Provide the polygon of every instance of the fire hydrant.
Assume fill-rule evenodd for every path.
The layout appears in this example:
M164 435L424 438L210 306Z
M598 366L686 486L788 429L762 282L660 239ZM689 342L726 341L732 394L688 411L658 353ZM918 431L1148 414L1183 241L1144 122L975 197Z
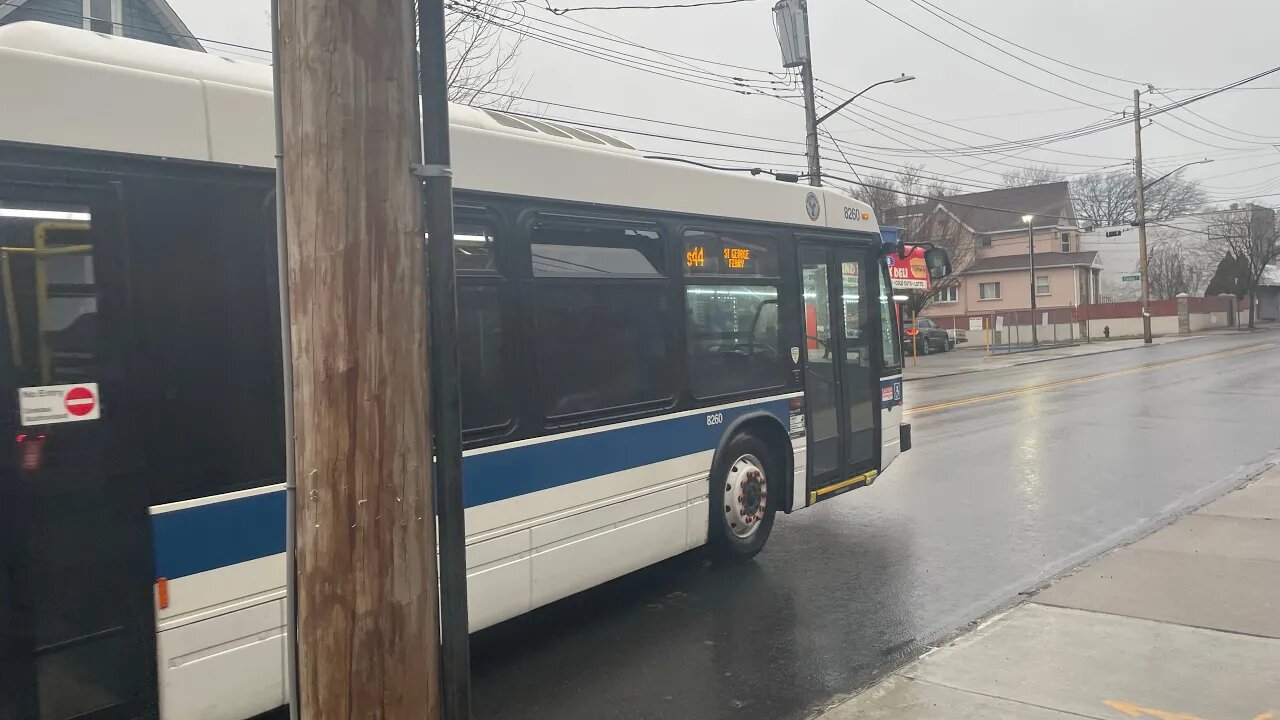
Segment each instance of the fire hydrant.
M1104 338L1109 339L1110 335L1110 330L1109 325L1105 325L1103 331Z

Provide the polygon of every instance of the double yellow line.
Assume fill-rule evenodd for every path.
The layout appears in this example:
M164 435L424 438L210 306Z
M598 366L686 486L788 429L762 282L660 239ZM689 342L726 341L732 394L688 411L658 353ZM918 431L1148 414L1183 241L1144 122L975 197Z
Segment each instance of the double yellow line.
M1276 343L1268 342L1191 357L1167 361L1047 383L1038 384L994 393L905 409L903 414L914 415L1015 396L1147 371L1166 367L1255 352L1267 348L1274 347Z

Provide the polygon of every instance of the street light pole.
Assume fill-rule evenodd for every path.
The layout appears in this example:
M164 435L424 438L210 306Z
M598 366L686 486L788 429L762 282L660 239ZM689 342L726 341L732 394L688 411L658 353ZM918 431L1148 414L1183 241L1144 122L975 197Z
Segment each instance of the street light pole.
M872 84L821 117L817 117L807 7L807 0L778 0L773 9L775 26L783 58L783 68L800 67L806 120L806 152L809 184L816 187L821 186L821 173L818 138L818 126L823 122L843 109L864 93L878 85L915 80L914 76L904 75Z
M1038 346L1038 337L1036 313L1037 309L1036 290L1035 259L1033 225L1034 215L1026 215L1022 218L1027 224L1028 233L1030 285L1031 299L1030 304L1032 315L1031 329L1033 346Z
M812 83L811 76L811 62L806 62L802 72L802 78L809 77L806 93L806 115L809 120L809 124L807 128L807 151L810 184L814 186L821 186L821 180L820 159L818 145L818 126L848 106L859 97L875 87L886 84L900 83L915 80L914 76L903 74L898 77L873 83L857 93L830 111L819 117L813 118L815 110L811 104L812 99L811 90ZM807 24L806 26L805 47L808 43Z

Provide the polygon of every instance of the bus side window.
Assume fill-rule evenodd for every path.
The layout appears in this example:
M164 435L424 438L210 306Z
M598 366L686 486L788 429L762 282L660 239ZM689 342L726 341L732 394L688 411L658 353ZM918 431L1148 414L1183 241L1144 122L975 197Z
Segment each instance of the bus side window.
M672 397L667 282L663 269L663 240L656 230L595 222L588 224L540 224L531 229L532 286L535 345L544 415L553 418L617 409L637 409L665 402Z
M777 242L773 236L729 230L684 230L685 322L688 382L691 393L698 399L778 387L785 384L789 367L785 358L778 310L780 282Z
M133 298L133 332L137 340L131 386L137 408L137 423L155 504L213 495L281 482L285 472L278 302L276 291L274 214L267 187L182 179L141 177L131 179L126 189Z
M511 396L507 389L505 363L507 338L504 330L503 309L506 287L504 279L497 271L497 237L493 228L486 223L459 218L454 231L456 271L458 275L457 302L462 418L464 431L469 435L496 433L509 426L512 419Z

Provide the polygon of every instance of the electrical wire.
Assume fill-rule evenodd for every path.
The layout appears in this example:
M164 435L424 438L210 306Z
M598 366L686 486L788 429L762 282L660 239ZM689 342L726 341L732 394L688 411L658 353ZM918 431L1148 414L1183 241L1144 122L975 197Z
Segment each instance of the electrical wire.
M202 43L206 43L262 53L269 59L272 51L266 49L203 37L157 28L145 27L129 23L109 21L102 18L101 22L109 22L113 25L146 33L163 35L177 39L189 39ZM87 19L86 15L49 8L34 7L29 4L16 2L9 0L2 0L0 5L17 9L21 8L30 13L55 18L73 19L82 22ZM220 51L260 61L264 58L228 50Z
M1280 141L1280 136L1268 136L1245 132L1228 127L1203 116L1190 109L1185 107L1186 112L1212 125L1239 135L1246 135L1261 139L1269 142L1262 142L1224 135L1207 129L1179 118L1179 120L1200 130L1218 137L1238 142L1271 145ZM1171 102L1175 101L1169 95L1162 91L1156 89L1155 92Z
M572 12L589 11L634 10L656 10L692 8L735 4L747 2L753 2L757 0L704 0L700 2L658 5L591 6L584 6L569 8L553 8L548 1L547 10L557 15L565 15Z
M995 33L991 32L944 9L927 0L921 0L926 4L958 21L1000 41L1042 58L1085 73L1131 85L1143 85L1144 83L1098 72L1063 61L1017 43Z
M446 5L460 13L524 37L565 49L582 55L643 72L713 89L745 95L761 95L784 99L794 99L735 80L726 80L660 63L623 54L611 49L558 35L548 31L522 26L517 22L489 13L486 9L470 5L463 0L454 0Z
M910 0L913 4L969 36L1005 55L1031 67L1082 88L1098 93L1121 99L1128 99L1123 96L1082 83L1036 64L1004 49L979 36L946 17L930 3L922 2L918 0Z
M668 63L640 58L622 53L610 48L563 36L546 30L522 25L523 21L532 19L516 13L500 17L492 7L469 3L464 0L453 0L446 3L446 7L461 14L527 38L553 45L584 55L622 66L698 85L745 94L770 94L745 82L708 72L694 71Z
M1026 85L1061 98L1084 105L1106 111L1104 107L1066 95L1042 86L1001 69L962 50L896 15L872 0L863 0L869 5L893 19L945 47L1000 74Z
M556 15L595 32L590 32L554 23L548 23L567 31L576 32L599 39L609 40L670 58L730 68L779 79L786 78L793 89L798 79L791 70L781 73L705 58L649 47L575 17ZM534 3L534 7L545 11L545 6ZM530 0L512 0L517 4L523 4Z

